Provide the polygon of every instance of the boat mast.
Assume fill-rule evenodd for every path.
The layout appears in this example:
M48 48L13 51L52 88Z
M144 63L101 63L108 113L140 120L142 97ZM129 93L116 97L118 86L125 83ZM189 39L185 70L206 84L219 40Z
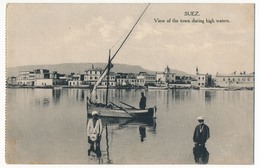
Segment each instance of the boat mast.
M108 66L107 79L106 95L106 107L108 104L108 93L109 89L108 91L109 87L109 75L111 67L111 62L110 57L111 51L109 48L109 53Z
M151 4L149 3L138 19L135 23L134 25L130 31L127 35L126 37L119 47L110 60L110 64L112 61L115 57L126 41L136 26L137 24L140 20L149 6ZM95 84L92 91L91 92L91 96L90 100L91 99L93 98L96 91L96 89L97 87L105 76L106 75L108 75L108 68L112 68L108 66L110 66L111 65L107 65L104 70L99 79Z

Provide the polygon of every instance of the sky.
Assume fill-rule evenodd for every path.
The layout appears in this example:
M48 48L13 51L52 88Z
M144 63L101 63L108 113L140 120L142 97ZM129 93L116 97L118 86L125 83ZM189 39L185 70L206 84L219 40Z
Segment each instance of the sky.
M118 63L134 65L139 65L146 69L156 71L162 71L167 65L172 69L181 70L194 75L197 66L200 73L206 73L217 74L215 73L229 74L235 71L240 72L245 71L249 73L254 71L254 5L249 4L168 4L152 3L126 42L113 61L113 63ZM11 67L27 65L53 64L70 63L84 63L107 62L110 48L113 55L147 5L145 2L139 4L9 4L7 7L7 22L6 27L7 43L7 67ZM199 20L204 20L204 23L192 23L192 19ZM200 16L186 16L187 12L192 15L191 11L197 11L193 13ZM216 23L220 19L228 20L228 23ZM181 20L191 20L191 23L180 23ZM205 19L214 20L214 23L206 23ZM165 20L164 24L155 21L156 19ZM172 22L173 17L180 22ZM171 18L171 23L166 21Z

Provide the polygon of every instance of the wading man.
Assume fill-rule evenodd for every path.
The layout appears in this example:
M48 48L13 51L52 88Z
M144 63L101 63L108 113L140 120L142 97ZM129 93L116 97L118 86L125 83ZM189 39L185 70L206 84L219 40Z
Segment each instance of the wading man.
M193 137L193 141L195 142L195 146L205 146L206 141L210 138L210 132L209 127L205 124L204 123L204 118L205 117L201 116L197 118L199 123L200 123L200 124L196 126Z
M196 126L193 137L193 140L195 144L195 146L193 149L194 158L196 163L204 164L208 164L209 154L205 146L206 141L210 138L210 132L209 127L205 124L204 123L204 118L205 117L201 116L197 118L200 124Z
M93 111L92 113L92 117L93 118L89 119L87 127L88 142L90 145L90 149L88 151L88 155L90 155L91 151L95 152L98 158L99 157L101 156L100 145L101 137L103 129L102 122L100 118L98 117L98 113L97 111ZM96 149L93 147L96 146Z

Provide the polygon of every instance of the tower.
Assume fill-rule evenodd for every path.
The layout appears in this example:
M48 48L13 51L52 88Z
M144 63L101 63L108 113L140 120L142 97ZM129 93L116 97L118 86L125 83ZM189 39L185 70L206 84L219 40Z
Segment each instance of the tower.
M196 75L198 75L199 74L198 67L196 67Z

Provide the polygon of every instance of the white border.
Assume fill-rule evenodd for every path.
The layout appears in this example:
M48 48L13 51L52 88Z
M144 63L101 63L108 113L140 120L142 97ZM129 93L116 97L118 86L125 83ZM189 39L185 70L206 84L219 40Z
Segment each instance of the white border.
M37 165L10 165L5 163L5 113L5 7L7 3L98 3L149 3L147 2L156 3L255 3L255 64L260 62L259 59L259 34L256 30L260 30L259 21L259 13L258 9L259 1L249 0L216 0L212 1L208 0L163 0L130 0L112 0L108 1L102 0L44 0L2 0L0 3L0 11L1 15L0 20L0 55L1 53L0 62L1 63L0 70L0 76L1 80L0 85L1 92L0 97L0 109L1 107L0 116L0 151L0 167L3 168L17 167L21 168L50 167L85 167L101 167L98 165ZM260 150L259 141L260 143L259 132L260 125L259 116L259 104L255 103L255 124L254 155L254 165L205 165L207 168L208 166L213 167L260 167L259 154ZM201 165L123 165L123 167L177 167L197 167ZM255 102L259 102L259 92L258 88L259 84L259 68L255 66ZM112 167L122 167L122 165L102 165L100 166Z

